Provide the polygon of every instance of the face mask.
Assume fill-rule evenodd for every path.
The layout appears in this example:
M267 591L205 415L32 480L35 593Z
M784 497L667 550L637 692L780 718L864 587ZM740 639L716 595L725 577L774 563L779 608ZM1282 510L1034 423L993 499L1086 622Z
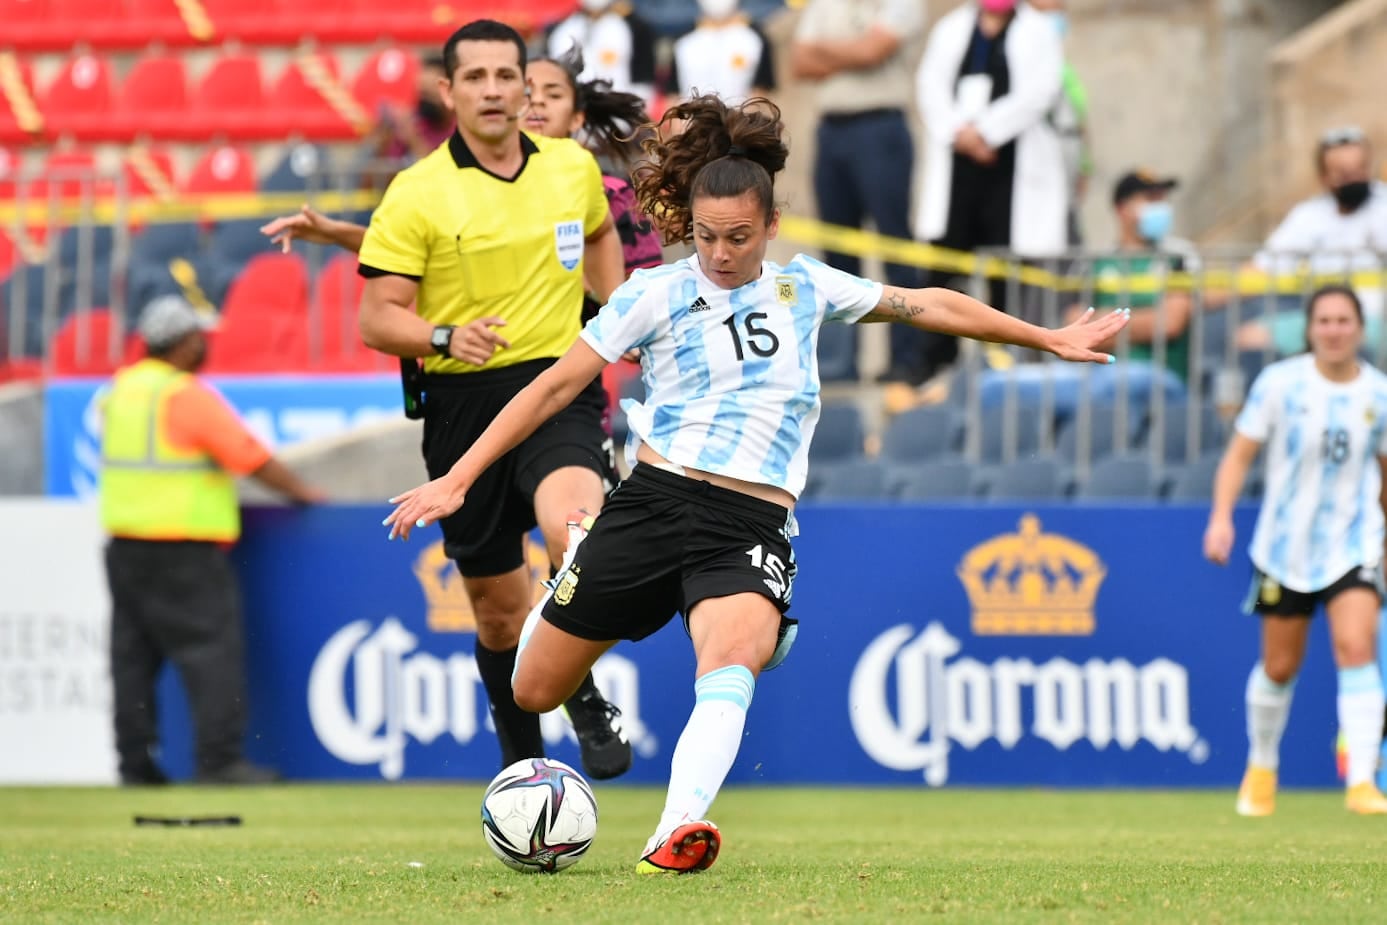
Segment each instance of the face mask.
M992 13L1008 13L1014 10L1016 5L1016 0L980 0L980 5L983 10Z
M579 5L583 11L594 15L602 12L611 5L612 0L581 0Z
M722 20L728 18L737 10L739 0L699 0L699 7L704 17L713 20Z
M1048 18L1052 26L1061 39L1066 38L1068 27L1067 17L1065 13L1061 11L1051 11L1044 13Z
M1141 207L1138 217L1138 232L1145 241L1152 244L1160 243L1169 233L1173 222L1173 208L1169 202L1149 202Z
M1340 207L1350 212L1356 211L1367 201L1371 194L1371 187L1369 181L1354 181L1335 187L1332 191L1333 195Z
M443 121L447 112L442 103L432 99L420 98L416 105L416 113L421 119L430 124L437 125Z

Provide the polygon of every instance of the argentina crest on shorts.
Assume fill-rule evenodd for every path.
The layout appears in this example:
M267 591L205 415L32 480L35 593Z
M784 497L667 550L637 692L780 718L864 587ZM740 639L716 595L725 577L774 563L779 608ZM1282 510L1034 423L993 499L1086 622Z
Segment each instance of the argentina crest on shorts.
M565 270L573 270L579 263L583 255L584 243L583 227L580 221L558 222L555 227L555 239L556 253L560 263Z

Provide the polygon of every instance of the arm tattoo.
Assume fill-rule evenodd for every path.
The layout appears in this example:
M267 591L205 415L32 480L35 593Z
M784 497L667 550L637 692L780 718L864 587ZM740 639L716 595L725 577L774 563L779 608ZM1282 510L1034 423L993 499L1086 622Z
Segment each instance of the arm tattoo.
M908 302L904 296L898 293L892 293L884 298L878 306L864 317L862 321L880 321L887 322L899 320L907 320L921 314L927 310L925 305Z

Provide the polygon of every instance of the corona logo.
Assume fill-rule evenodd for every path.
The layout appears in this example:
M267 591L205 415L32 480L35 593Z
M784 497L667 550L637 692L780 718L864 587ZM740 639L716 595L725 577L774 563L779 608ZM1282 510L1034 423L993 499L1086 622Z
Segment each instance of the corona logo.
M956 569L972 606L972 630L977 635L1091 635L1094 630L1094 602L1107 571L1094 551L1079 543L1058 535L1041 533L1039 518L1028 513L1020 519L1018 533L1001 535L971 549Z
M463 580L453 562L446 557L443 540L439 540L426 548L415 561L413 570L424 594L427 606L426 617L427 626L432 632L449 633L476 632L476 621L472 607L463 585ZM549 575L549 558L544 546L527 537L525 547L526 560L534 587L533 602L538 602L546 591L542 583Z

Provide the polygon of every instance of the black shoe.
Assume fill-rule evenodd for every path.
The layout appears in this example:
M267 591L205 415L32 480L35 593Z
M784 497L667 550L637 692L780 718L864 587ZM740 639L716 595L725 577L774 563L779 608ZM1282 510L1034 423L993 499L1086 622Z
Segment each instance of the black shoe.
M214 770L198 772L196 783L204 784L253 785L275 783L283 780L282 775L276 770L260 766L244 760L240 760Z
M583 767L589 777L599 780L614 778L630 769L633 759L631 746L625 737L618 720L621 710L604 699L595 688L586 693L573 698L564 705L579 742Z
M169 784L170 780L162 769L152 761L139 763L127 769L122 769L120 777L122 786L165 786Z

